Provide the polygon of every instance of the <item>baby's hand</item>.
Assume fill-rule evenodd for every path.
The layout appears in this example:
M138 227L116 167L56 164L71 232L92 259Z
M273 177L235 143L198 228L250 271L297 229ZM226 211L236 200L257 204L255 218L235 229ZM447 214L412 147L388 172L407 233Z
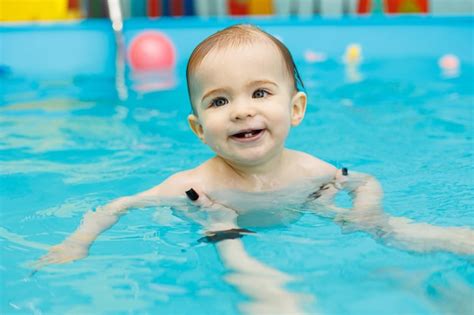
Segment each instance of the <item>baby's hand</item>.
M71 240L67 240L57 245L53 246L49 249L48 253L39 259L33 266L35 269L39 269L48 265L53 264L62 264L67 263L84 258L88 255L88 246Z

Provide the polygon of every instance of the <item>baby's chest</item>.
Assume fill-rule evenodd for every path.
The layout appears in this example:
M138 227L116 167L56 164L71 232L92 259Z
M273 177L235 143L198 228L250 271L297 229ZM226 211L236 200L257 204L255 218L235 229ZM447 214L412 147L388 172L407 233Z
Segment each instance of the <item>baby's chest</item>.
M238 194L233 196L219 196L224 198L218 198L218 202L228 208L232 209L237 214L236 221L238 226L247 228L258 227L267 227L279 225L286 225L296 221L303 215L304 203L301 198L286 198L288 197L269 194L257 195L253 194L249 195Z

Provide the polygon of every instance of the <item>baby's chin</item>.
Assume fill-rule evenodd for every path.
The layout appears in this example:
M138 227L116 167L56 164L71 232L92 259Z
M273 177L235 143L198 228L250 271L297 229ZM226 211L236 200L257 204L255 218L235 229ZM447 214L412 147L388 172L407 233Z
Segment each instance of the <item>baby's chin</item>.
M238 152L237 154L227 155L219 155L226 161L233 165L237 165L241 167L247 167L252 168L262 166L268 162L275 155L261 148L251 148L253 149L248 149L243 152Z
M225 145L210 145L211 149L216 153L219 158L232 165L243 167L253 168L264 165L283 152L283 146L267 141L264 141L254 145L244 145L240 146L239 144L228 143Z

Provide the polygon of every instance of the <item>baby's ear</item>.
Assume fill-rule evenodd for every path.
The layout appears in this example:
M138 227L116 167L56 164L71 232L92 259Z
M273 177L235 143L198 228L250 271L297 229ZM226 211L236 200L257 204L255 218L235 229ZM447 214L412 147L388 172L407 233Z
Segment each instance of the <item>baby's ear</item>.
M300 124L304 117L306 109L307 101L307 97L305 93L303 92L297 92L293 97L291 103L291 124L292 126L296 126Z
M204 134L202 126L199 121L199 119L196 115L192 114L191 113L188 117L188 123L190 127L193 132L201 141L205 143Z

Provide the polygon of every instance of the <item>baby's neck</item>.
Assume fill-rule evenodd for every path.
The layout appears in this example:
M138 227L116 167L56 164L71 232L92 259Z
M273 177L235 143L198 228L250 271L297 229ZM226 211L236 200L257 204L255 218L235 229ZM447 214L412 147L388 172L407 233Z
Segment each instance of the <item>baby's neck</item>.
M224 159L218 156L214 159L218 166L217 168L220 174L231 183L232 188L244 190L258 191L265 190L271 190L280 187L286 183L286 176L288 163L286 162L287 152L283 151L266 163L253 166L245 165L240 165Z

